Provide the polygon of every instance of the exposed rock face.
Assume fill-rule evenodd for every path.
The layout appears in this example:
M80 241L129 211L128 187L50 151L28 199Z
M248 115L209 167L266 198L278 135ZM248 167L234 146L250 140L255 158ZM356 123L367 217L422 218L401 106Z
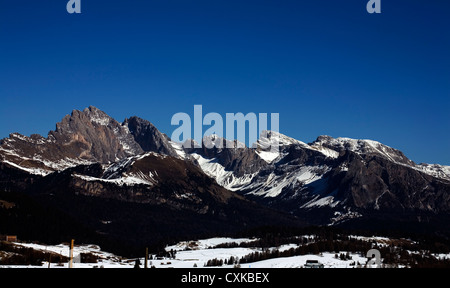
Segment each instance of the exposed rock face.
M242 216L244 207L252 207L248 199L272 208L293 214L315 224L334 224L362 217L371 217L376 214L395 221L400 212L424 221L423 213L448 216L450 212L450 167L440 165L416 164L410 160L400 151L375 141L323 136L308 144L273 131L264 131L265 136L257 142L254 149L236 141L229 141L215 135L205 136L202 147L185 148L173 142L149 122L137 117L131 117L120 123L93 106L80 111L75 110L64 118L46 138L38 135L25 136L15 133L0 142L0 188L5 191L28 191L58 194L65 193L124 202L166 206L179 211L187 211L201 215L211 215L220 210L221 215L231 217L236 213ZM276 142L278 150L273 150L267 147ZM230 204L234 202L233 211L226 211Z
M170 138L166 135L162 133L152 124L148 121L135 116L124 121L124 125L128 127L135 140L145 152L155 152L171 156L178 156L174 149L170 143Z
M37 135L33 135L30 137L23 136L19 134L13 134L8 138L3 140L0 151L3 159L27 168L40 169L43 174L82 164L95 163L110 163L124 158L130 156L139 154L143 152L142 148L135 142L133 136L130 134L127 126L122 125L98 109L92 106L82 111L74 110L71 114L63 118L61 122L57 123L55 131L50 131L47 138Z
M217 180L220 184L260 203L298 215L321 224L331 224L375 213L386 213L392 216L396 213L431 213L435 215L450 213L450 180L447 167L438 165L417 165L406 157L402 152L375 141L321 136L313 143L307 144L278 133L269 133L269 138L260 141L271 141L271 136L276 136L279 142L279 154L259 147L255 152L246 151L251 149L241 149L242 154L236 154L238 159L250 159L250 161L224 161L223 156L226 152L216 149L188 151L195 154L198 162L206 173ZM248 156L255 154L266 161L265 165ZM253 164L254 171L247 167ZM327 210L318 214L314 212ZM235 151L228 149L230 154Z
M211 136L207 136L203 139L202 148L197 148L192 144L190 148L184 150L189 154L197 154L207 159L213 159L224 168L225 171L232 171L237 177L241 177L247 174L251 174L256 172L268 164L258 156L255 149L249 148L242 143L235 141L230 141L215 135Z
M69 146L67 150L73 151L68 158L76 158L94 162L107 163L113 162L126 157L139 154L143 152L142 148L135 142L126 125L122 125L102 111L91 106L83 111L74 110L71 115L67 115L61 122L56 125L56 130L49 133L49 139L53 139L60 146Z
M359 208L367 208L379 210L392 210L403 211L407 210L412 211L417 210L428 211L436 213L446 213L450 212L450 182L431 176L411 167L390 161L383 157L374 155L370 156L351 155L351 151L348 156L344 156L340 165L347 165L348 169L342 179L335 184L336 188L340 190L338 196L344 198L350 198L352 204ZM330 179L333 179L334 174L330 173Z
M168 142L168 138L160 132L149 122L136 117L132 117L121 124L97 108L91 106L81 111L75 110L56 124L56 130L49 132L47 139L37 134L28 137L15 133L8 138L2 140L0 148L0 159L30 169L39 174L46 174L75 166L96 163L106 164L119 161L127 157L141 154L145 151L151 151L174 156L175 152Z

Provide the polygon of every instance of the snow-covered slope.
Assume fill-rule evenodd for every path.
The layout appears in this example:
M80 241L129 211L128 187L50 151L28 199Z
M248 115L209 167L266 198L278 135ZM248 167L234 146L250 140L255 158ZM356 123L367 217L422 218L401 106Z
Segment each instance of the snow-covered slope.
M419 171L423 172L437 178L448 180L450 181L450 166L446 166L437 164L418 164L413 167Z
M331 169L326 166L300 166L291 171L287 171L283 174L281 174L276 170L272 172L266 177L259 176L257 180L241 188L250 191L248 194L265 197L271 197L273 198L279 196L285 188L295 189L300 191L306 185L312 184L321 179ZM318 191L321 187L317 187Z
M242 176L237 176L231 171L226 171L225 167L218 163L217 159L207 159L198 154L194 153L190 154L198 163L204 172L209 176L215 179L218 184L225 188L229 190L234 191L241 189L250 183L254 177L255 177L256 173L250 174L246 174Z

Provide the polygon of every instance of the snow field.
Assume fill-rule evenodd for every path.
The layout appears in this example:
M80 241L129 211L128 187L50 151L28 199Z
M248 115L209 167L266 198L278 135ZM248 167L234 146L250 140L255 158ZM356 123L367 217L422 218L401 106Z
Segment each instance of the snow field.
M241 243L245 242L250 243L257 239L239 238L221 238L219 237L194 241L183 241L165 248L166 251L176 250L175 259L163 258L156 259L156 255L151 255L152 257L148 261L148 267L163 268L203 268L208 261L213 259L224 260L228 260L232 255L236 260L255 252L262 252L262 249L254 247L248 248L239 247L231 248L211 248L217 245L227 243ZM251 263L240 264L242 268L302 268L305 264L307 260L317 260L324 265L325 268L351 268L356 267L352 264L358 262L364 266L368 259L357 254L350 253L352 260L341 260L336 258L334 252L325 252L318 255L306 255L287 257L274 258ZM75 245L73 252L74 259L73 268L134 268L136 259L127 259L101 250L100 246L94 245ZM20 246L27 247L39 250L56 253L68 257L70 252L70 247L66 244L52 245L47 245L23 243L14 243ZM99 257L98 263L79 263L79 259L80 253L91 253ZM42 266L0 266L0 268L49 268L49 263L45 261ZM287 244L277 247L268 248L283 251L298 247L298 244ZM69 268L69 263L51 263L50 268ZM144 267L144 258L139 258L140 268ZM234 264L220 266L220 268L233 268ZM346 253L344 250L339 253Z

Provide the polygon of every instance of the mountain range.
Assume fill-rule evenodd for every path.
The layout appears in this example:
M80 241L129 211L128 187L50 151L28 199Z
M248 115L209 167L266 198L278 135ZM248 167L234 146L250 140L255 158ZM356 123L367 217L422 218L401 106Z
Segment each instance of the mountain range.
M28 137L15 133L0 141L0 234L18 234L25 238L42 238L30 240L59 241L77 231L76 236L87 241L101 239L112 245L124 244L136 247L178 237L213 235L253 228L264 225L302 226L311 225L335 226L369 230L388 229L431 233L448 234L450 216L450 167L436 164L415 164L400 151L375 141L319 136L313 143L305 143L274 131L267 131L251 149L240 143L224 146L227 140L216 135L204 136L202 148L185 148L162 133L150 122L135 116L120 123L95 107L90 106L82 111L75 110L56 124L56 128L45 137L35 134ZM272 152L265 141L279 142L279 152Z

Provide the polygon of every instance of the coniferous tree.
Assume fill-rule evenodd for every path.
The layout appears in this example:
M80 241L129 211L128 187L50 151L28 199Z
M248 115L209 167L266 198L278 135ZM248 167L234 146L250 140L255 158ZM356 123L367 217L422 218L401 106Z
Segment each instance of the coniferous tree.
M139 259L136 259L135 262L134 268L140 268L140 263Z

